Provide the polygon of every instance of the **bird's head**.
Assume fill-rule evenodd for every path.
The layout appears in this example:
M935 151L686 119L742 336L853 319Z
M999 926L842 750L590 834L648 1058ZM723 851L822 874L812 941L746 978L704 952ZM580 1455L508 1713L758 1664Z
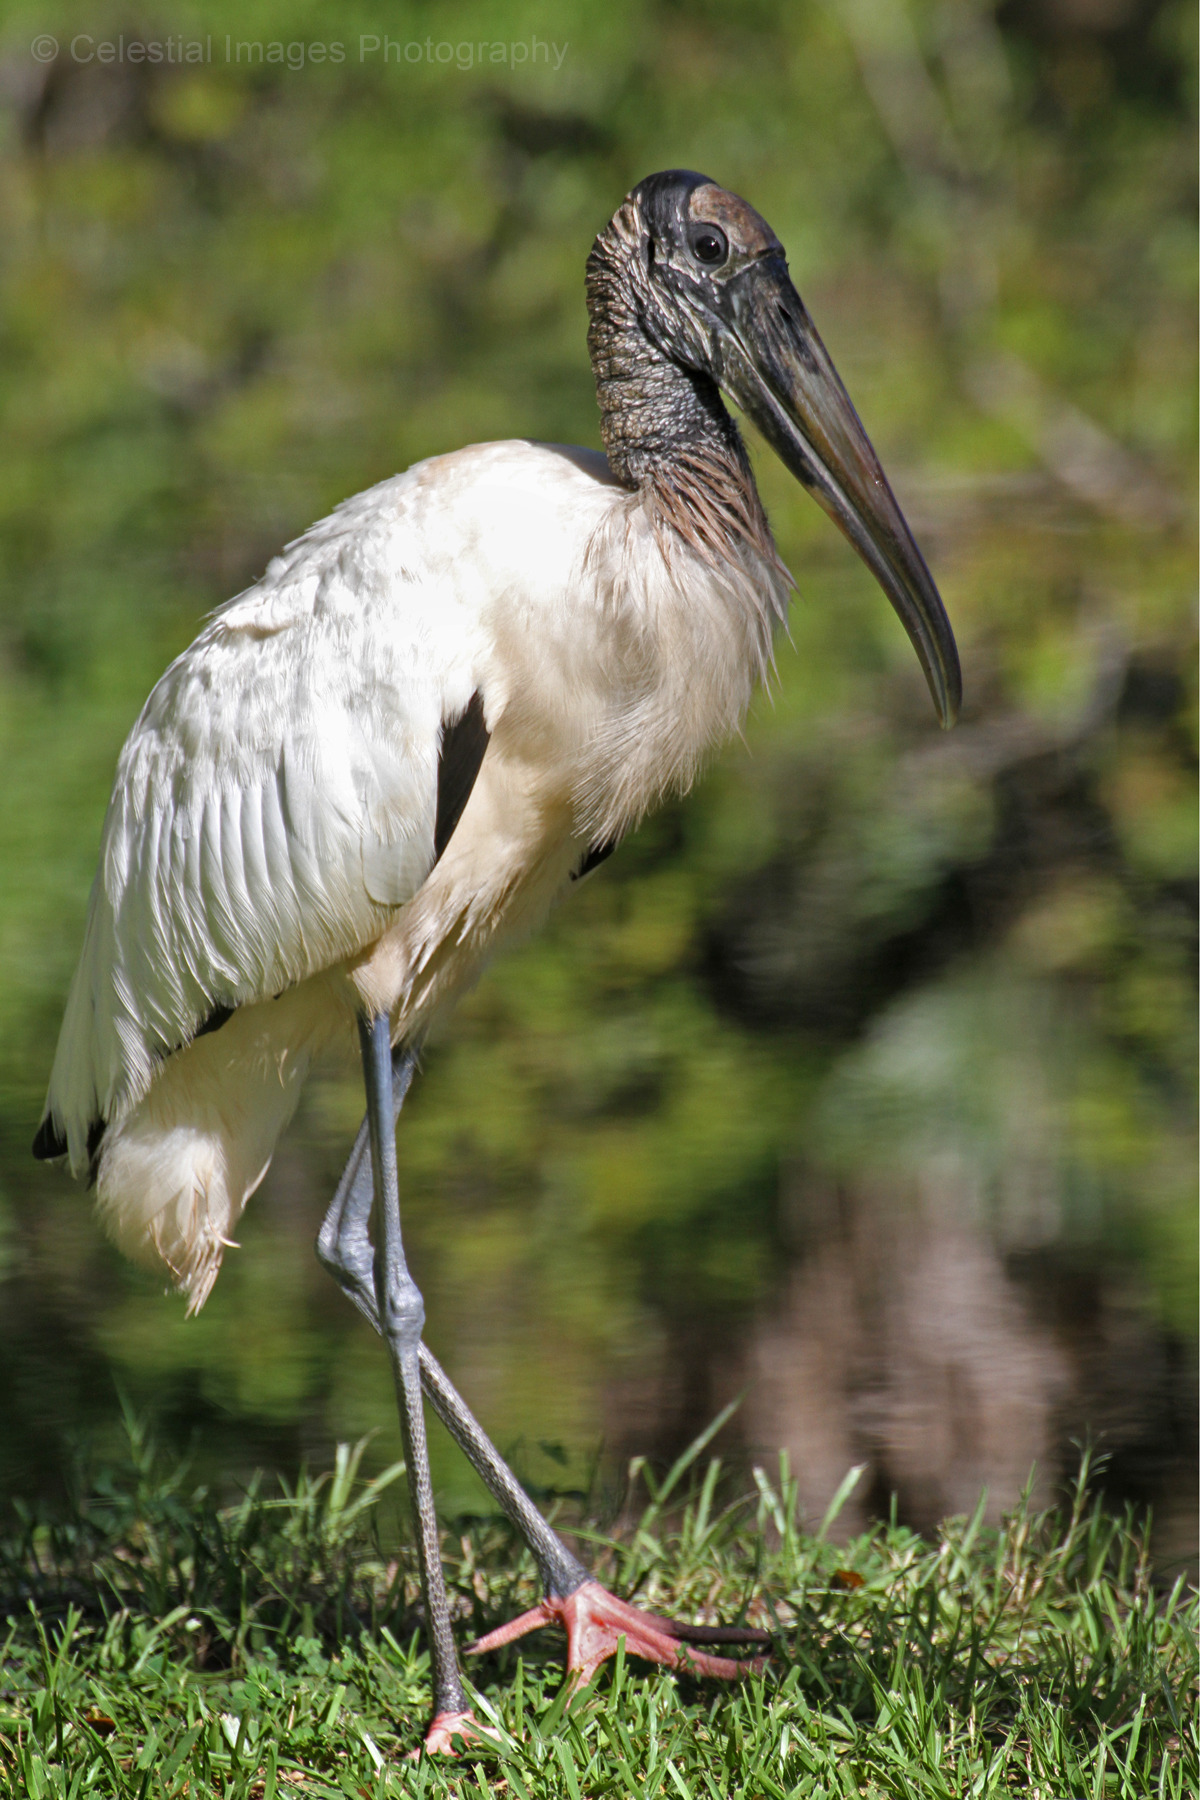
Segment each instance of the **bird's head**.
M787 467L828 512L878 580L913 642L943 726L954 723L961 699L961 675L953 633L941 599L852 403L788 273L784 249L766 221L744 200L696 172L673 170L649 176L634 189L596 241L588 265L591 344L603 409L606 385L618 389L628 363L630 338L639 336L654 359L691 375L701 409L719 387L754 423ZM648 416L637 425L644 437L655 429Z

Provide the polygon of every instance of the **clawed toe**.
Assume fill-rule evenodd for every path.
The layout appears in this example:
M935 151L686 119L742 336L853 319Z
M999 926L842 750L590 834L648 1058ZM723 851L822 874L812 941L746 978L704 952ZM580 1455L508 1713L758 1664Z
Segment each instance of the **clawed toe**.
M463 1748L478 1743L494 1743L499 1741L492 1730L478 1721L470 1710L439 1713L433 1718L425 1734L423 1750L426 1754L438 1754L455 1758Z
M549 1597L528 1612L489 1633L466 1648L469 1655L492 1650L554 1621L564 1626L568 1639L567 1671L578 1683L586 1682L605 1659L615 1653L622 1638L625 1642L627 1653L686 1672L722 1679L736 1679L762 1670L764 1657L741 1660L714 1655L695 1647L698 1642L767 1642L766 1634L755 1629L692 1627L634 1607L614 1596L596 1581L588 1580L566 1598Z

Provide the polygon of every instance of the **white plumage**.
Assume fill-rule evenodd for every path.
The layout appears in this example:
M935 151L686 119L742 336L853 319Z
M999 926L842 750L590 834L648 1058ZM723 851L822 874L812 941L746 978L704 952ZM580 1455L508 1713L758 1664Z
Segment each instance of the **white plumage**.
M347 502L274 559L260 583L221 609L155 687L121 754L79 964L51 1077L47 1111L77 1173L87 1168L94 1122L106 1121L94 1170L99 1211L112 1237L136 1260L164 1263L194 1310L206 1299L241 1210L265 1173L315 1050L362 1012L390 1012L394 1039L418 1036L435 1010L475 977L494 944L538 922L592 846L617 840L664 793L686 787L707 751L740 724L786 603L787 579L774 556L741 540L716 559L675 530L647 495L617 483L599 453L520 441L485 445L427 461ZM434 826L441 736L479 694L490 740L465 812L435 867ZM216 1009L236 1009L221 1029L195 1035Z

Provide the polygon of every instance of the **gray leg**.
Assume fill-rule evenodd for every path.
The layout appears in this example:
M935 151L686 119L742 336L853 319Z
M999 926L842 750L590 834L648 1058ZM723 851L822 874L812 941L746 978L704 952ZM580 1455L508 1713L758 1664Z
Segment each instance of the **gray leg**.
M316 1254L321 1263L378 1333L380 1329L374 1282L374 1253L368 1230L374 1196L369 1117L364 1117L348 1160L316 1239ZM392 1052L392 1132L415 1072L416 1052L404 1046Z
M417 1547L431 1653L435 1718L465 1713L467 1705L460 1678L441 1563L424 1423L419 1350L424 1318L424 1303L407 1267L402 1243L395 1144L393 1086L389 1019L385 1013L360 1024L374 1183L374 1288L379 1324L392 1361L409 1483L417 1532Z
M589 1578L587 1572L544 1519L427 1346L422 1341L419 1348L421 1383L436 1412L535 1556L547 1596L565 1599ZM364 1121L317 1238L317 1257L375 1329L380 1330L373 1278L373 1252L367 1230L373 1201L372 1159L368 1119ZM403 1046L393 1053L392 1094L394 1117L398 1116L415 1070L416 1052Z

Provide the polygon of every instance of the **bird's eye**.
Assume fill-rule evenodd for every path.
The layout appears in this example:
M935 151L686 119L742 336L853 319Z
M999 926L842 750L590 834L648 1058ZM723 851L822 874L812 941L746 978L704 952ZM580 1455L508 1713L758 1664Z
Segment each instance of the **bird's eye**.
M716 226L706 225L695 232L691 239L692 253L699 262L709 267L715 268L724 262L729 254L728 242L723 232Z

